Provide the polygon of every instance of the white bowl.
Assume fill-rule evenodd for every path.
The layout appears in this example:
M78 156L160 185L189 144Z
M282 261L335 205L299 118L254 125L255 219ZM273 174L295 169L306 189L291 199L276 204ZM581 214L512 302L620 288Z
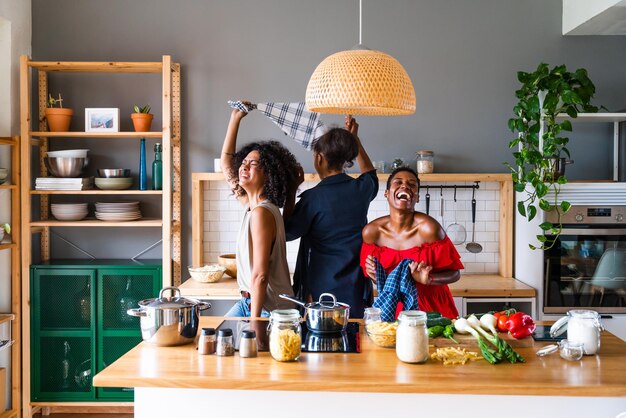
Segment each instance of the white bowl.
M47 151L47 156L50 157L68 157L83 158L87 158L88 149L76 149L72 150Z
M131 187L133 183L133 178L95 178L94 181L97 188L104 190L122 190L127 189Z

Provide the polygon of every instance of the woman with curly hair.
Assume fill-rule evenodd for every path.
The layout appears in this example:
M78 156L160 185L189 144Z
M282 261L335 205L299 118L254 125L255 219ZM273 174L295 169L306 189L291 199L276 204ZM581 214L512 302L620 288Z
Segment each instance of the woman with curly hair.
M285 231L282 216L279 210L284 204L287 193L293 188L302 169L292 154L278 142L274 141L249 143L235 153L240 120L248 114L233 108L221 155L221 166L227 181L236 197L247 208L239 232L236 250L237 280L242 298L230 309L226 316L249 317L269 316L270 310L293 307L292 303L277 296L282 293L293 295L286 255Z

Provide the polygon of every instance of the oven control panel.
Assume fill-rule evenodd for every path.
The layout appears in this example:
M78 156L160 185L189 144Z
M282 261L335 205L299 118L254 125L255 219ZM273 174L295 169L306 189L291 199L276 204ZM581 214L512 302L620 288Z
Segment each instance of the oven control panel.
M619 224L625 222L626 206L572 206L568 213L562 215L561 220L562 224ZM550 212L546 215L546 220L554 223L558 222L558 218L555 214Z

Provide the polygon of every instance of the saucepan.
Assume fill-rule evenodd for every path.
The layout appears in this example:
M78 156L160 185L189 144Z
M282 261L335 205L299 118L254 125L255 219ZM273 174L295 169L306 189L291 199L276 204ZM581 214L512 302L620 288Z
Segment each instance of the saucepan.
M322 293L319 298L318 302L306 303L283 293L280 297L291 301L305 308L305 317L307 326L310 331L322 333L337 333L345 330L348 324L350 305L336 301L336 297L330 293Z
M159 346L176 346L193 342L197 334L199 319L199 311L211 308L209 303L181 297L178 287L165 287L160 292L158 298L145 299L139 302L140 308L127 310L128 315L139 317L142 337L144 341ZM164 296L164 291L171 290L173 294L170 298Z

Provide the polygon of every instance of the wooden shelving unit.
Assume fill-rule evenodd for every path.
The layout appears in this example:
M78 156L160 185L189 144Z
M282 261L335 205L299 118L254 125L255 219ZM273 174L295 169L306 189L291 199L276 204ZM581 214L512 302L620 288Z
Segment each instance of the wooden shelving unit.
M12 183L0 185L0 189L9 190L11 198L11 218L10 222L12 229L9 243L5 235L4 243L0 243L0 251L7 250L11 251L11 291L11 313L0 313L0 327L9 327L10 338L13 342L10 347L11 353L11 409L0 414L0 418L10 418L17 417L20 411L22 387L21 376L22 363L21 352L21 265L20 261L21 253L21 233L20 229L21 219L20 194L20 136L0 137L0 145L10 145L11 161L10 178Z
M24 320L22 353L24 364L22 377L23 387L21 402L24 416L31 416L35 411L51 412L73 410L90 411L103 408L129 410L133 403L121 402L114 403L82 402L31 402L30 351L30 290L29 271L32 260L32 234L40 233L40 256L43 261L50 261L50 228L79 227L83 228L102 227L128 228L145 227L161 229L163 286L179 285L181 277L181 178L181 157L180 64L173 63L170 56L163 56L159 62L64 62L32 61L26 56L22 56L20 66L20 117L22 141L21 146L21 170L23 177L21 190L22 212L27 214L21 221L22 241L21 273L22 277L21 308ZM47 126L43 118L48 94L48 76L49 72L86 73L146 73L161 74L162 100L162 126L153 132L47 132ZM149 138L160 139L163 151L163 191L117 190L53 191L32 190L32 147L38 147L40 172L36 175L46 176L47 172L43 159L50 143L58 138L84 138L85 142L134 138ZM88 196L92 195L133 197L140 201L143 197L160 196L161 206L161 216L157 219L148 218L127 222L107 222L91 219L74 222L58 221L50 218L49 208L50 196L57 195ZM31 84L36 84L38 115L32 116ZM31 219L32 199L35 195L39 201L39 219ZM36 118L40 121L37 130L33 130L32 121Z

